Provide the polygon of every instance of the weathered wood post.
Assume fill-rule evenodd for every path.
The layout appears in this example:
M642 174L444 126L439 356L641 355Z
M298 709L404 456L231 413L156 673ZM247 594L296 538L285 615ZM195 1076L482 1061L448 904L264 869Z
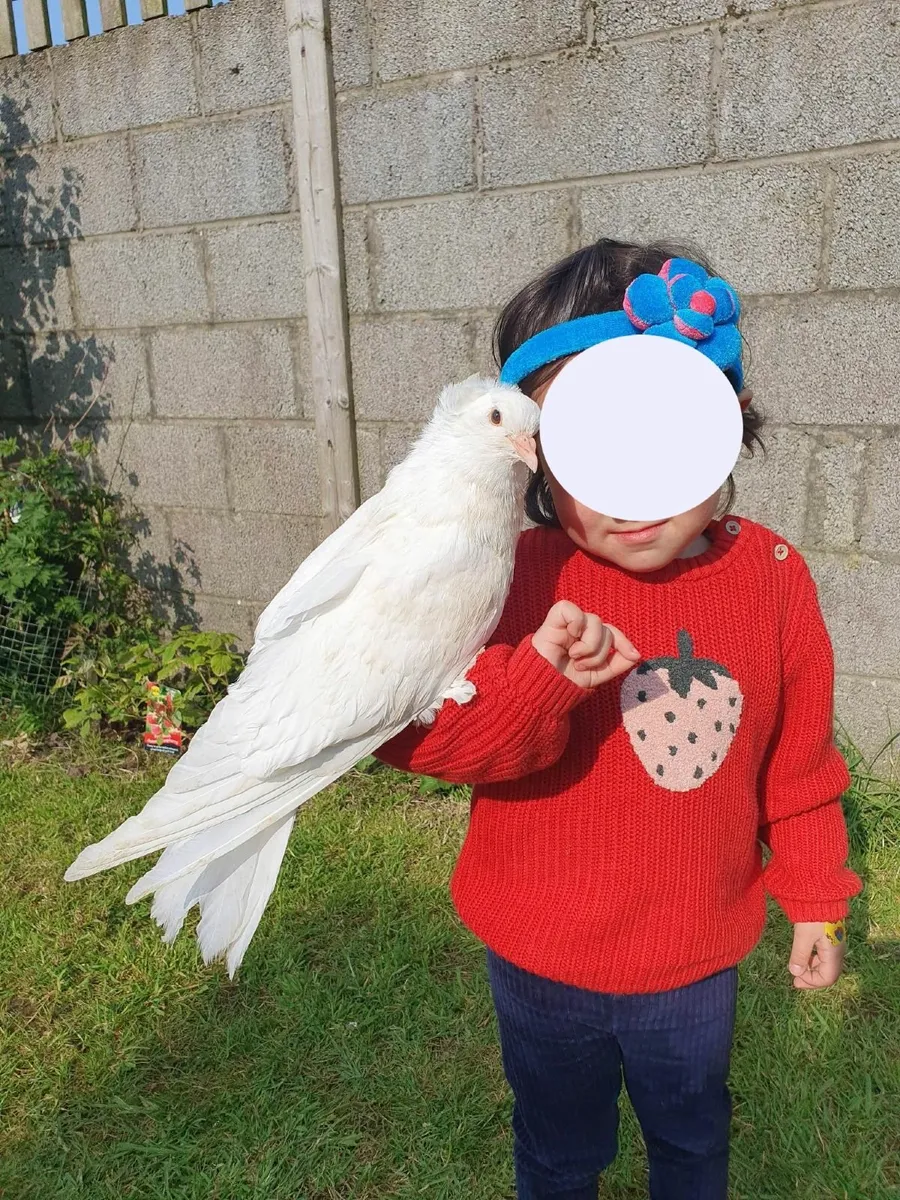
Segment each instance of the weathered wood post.
M51 41L49 20L44 0L23 0L23 12L25 28L29 50L37 50L49 46Z
M17 45L11 0L0 0L0 57L11 57L17 53Z
M328 534L353 512L359 502L359 486L353 425L348 328L339 196L331 63L328 37L326 0L285 0L291 73L295 153L299 191L312 384L323 507Z

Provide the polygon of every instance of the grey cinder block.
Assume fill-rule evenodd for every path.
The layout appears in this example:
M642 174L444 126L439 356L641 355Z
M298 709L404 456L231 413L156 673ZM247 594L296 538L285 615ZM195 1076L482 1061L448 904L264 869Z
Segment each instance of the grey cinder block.
M474 185L474 159L472 145L474 133L473 85L470 80L436 82L398 94L355 94L338 103L336 115L342 195L346 203L451 192Z
M56 131L53 116L53 87L49 55L45 52L0 60L0 94L4 99L0 129L6 149L16 149L27 145L55 141Z
M222 432L210 425L194 422L155 421L114 423L107 426L108 440L97 447L97 457L106 478L113 488L132 498L139 506L186 507L225 507L228 502Z
M68 244L57 245L39 243L32 246L0 248L0 327L6 332L13 330L42 330L70 328L74 323L71 292L67 267L70 260L70 248Z
M252 320L262 318L299 317L305 310L302 236L299 219L210 229L206 233L207 254L214 297L215 316L219 320Z
M365 501L378 492L383 485L383 475L381 463L381 438L379 426L367 427L356 425L356 442L360 476L361 501Z
M196 90L188 20L174 18L126 28L100 37L89 37L52 51L59 114L64 136L72 137L133 128L199 115L200 108Z
M600 175L651 167L672 166L703 161L711 154L709 73L711 36L704 32L676 39L630 44L561 61L538 61L516 67L498 67L486 76L481 84L484 133L484 174L487 185L494 186Z
M719 151L726 159L794 152L900 136L900 106L897 102L897 80L900 67L900 30L893 4L876 1L839 8L795 8L778 21L729 27L724 36L718 133Z
M351 325L351 347L356 416L361 419L407 422L427 419L431 415L441 391L447 384L461 380L470 374L468 330L460 319L400 318L372 317L354 320Z
M747 307L742 325L751 351L750 380L756 397L771 419L780 423L847 424L900 422L900 389L896 388L894 364L900 363L900 302L892 296L834 296L798 298L783 302L755 302ZM878 352L873 354L873 338L877 330Z
M211 113L232 111L284 101L290 98L290 75L284 5L265 0L241 0L240 4L223 4L198 13L198 43L202 98L205 111Z
M352 313L363 312L370 308L369 295L369 258L366 214L361 211L344 212L343 225L343 238L348 309Z
M775 428L764 431L766 454L758 450L752 459L742 457L734 471L737 486L736 511L773 529L791 543L800 543L803 539L807 499L806 478L809 458L813 448L811 436L802 429Z
M385 309L428 310L496 306L567 251L568 197L552 191L494 197L459 197L376 211L373 218L378 243L375 270L379 305Z
M8 222L3 241L53 240L69 236L86 236L134 229L137 223L126 137L120 136L63 145L47 145L8 160L6 185ZM40 221L33 220L31 210L36 204L43 214Z
M140 336L124 333L94 334L88 331L71 331L56 335L41 334L32 339L30 350L31 389L35 415L44 421L52 415L62 419L68 412L75 416L85 413L88 426L93 427L96 419L119 421L141 420L149 417L151 405L145 349Z
M740 292L782 292L811 289L816 285L824 201L821 169L815 166L784 166L780 167L707 171L584 188L581 200L583 240L610 235L629 240L675 239L699 247Z
M817 581L821 605L833 640L837 670L845 673L878 676L894 676L900 661L900 624L896 621L897 597L900 592L900 565L860 557L832 555L816 552L809 555L810 566Z
M248 117L137 134L134 139L141 216L147 227L226 219L286 211L289 207L288 180L281 115L269 112Z
M810 497L807 533L810 544L838 549L854 550L858 537L857 516L861 505L864 467L868 440L850 432L834 430L819 435L813 457L810 484Z
M835 188L830 274L831 286L855 288L895 286L900 284L900 213L897 202L900 191L900 155L873 155L834 164Z
M370 44L372 37L371 23L365 0L332 0L329 6L333 68L336 90L367 84L371 76Z
M511 56L524 56L574 44L582 38L582 7L577 0L519 0L514 4L499 4L489 0L456 0L451 4L441 0L393 0L378 6L376 27L376 68L378 77L385 80L476 65Z
M214 596L267 603L289 578L315 545L315 531L310 522L267 514L237 514L225 512L180 510L168 513L173 539L182 541L200 566L200 591Z
M895 430L884 432L872 441L865 464L865 483L866 501L863 515L861 545L863 549L900 556L900 435ZM900 657L895 661L895 667L900 666Z
M890 777L892 769L894 778L900 776L900 739L895 740L889 750L884 748L900 730L900 680L885 678L869 678L847 675L837 675L835 692L835 709L840 741L851 740L874 767L874 774L880 778Z
M225 431L228 445L233 503L237 511L247 513L274 513L315 517L321 513L316 442L314 429L293 422L273 423L256 425L229 425Z
M300 415L294 392L293 362L288 328L275 326L242 327L161 330L152 335L151 344L155 389L155 413L160 416L191 417L292 417Z
M198 234L174 233L91 240L73 244L71 254L79 292L81 323L98 327L160 325L207 320L210 316Z
M200 628L209 631L233 634L238 648L247 651L252 643L257 609L253 602L222 598L201 594L197 594L193 607L199 619Z

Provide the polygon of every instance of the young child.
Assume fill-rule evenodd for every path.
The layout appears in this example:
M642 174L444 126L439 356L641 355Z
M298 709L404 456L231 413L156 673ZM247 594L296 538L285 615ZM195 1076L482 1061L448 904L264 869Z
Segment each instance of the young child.
M513 584L499 628L469 673L477 695L464 707L448 702L430 729L411 727L381 750L381 758L404 769L474 786L470 824L451 887L461 920L485 943L505 1070L514 1095L515 1165L519 1200L596 1200L599 1173L614 1159L622 1076L646 1138L653 1200L719 1200L726 1196L730 1106L727 1084L737 988L736 964L752 950L764 929L766 891L778 901L796 932L789 966L796 987L826 987L840 974L847 901L861 886L845 865L848 847L840 800L849 776L832 740L833 657L810 574L800 555L774 533L744 518L716 516L731 505L732 484L690 512L649 527L588 510L567 494L544 468L532 481L526 507L535 526L520 539ZM677 247L600 241L558 263L509 302L499 319L494 339L500 363L540 331L589 314L622 310L627 286L641 274L669 275L668 259L690 257ZM519 385L540 404L563 360L543 364ZM746 391L735 392L744 414L744 444L752 451L760 423ZM629 454L640 472L640 446L597 445L597 470L608 455ZM764 869L760 842L772 851ZM728 376L741 387L739 364Z

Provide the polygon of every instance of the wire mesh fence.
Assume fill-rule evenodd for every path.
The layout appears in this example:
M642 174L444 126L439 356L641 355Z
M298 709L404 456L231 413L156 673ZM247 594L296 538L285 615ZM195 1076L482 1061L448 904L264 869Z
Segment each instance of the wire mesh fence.
M41 620L0 602L0 700L17 702L25 695L49 696L60 673L61 662L72 623L68 618ZM73 583L59 594L59 600L66 596L82 602L88 597L89 588L85 582Z

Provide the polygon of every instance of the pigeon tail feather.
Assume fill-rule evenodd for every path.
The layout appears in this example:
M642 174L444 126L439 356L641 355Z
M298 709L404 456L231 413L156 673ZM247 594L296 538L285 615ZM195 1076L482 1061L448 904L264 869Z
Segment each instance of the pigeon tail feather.
M199 903L201 916L196 935L205 964L225 956L229 975L233 977L258 925L276 883L294 819L293 812L272 827L266 828L231 851L198 870L189 871L159 887L154 896L151 914L163 931L163 941L169 945L180 931L190 910Z
M204 962L208 963L225 956L229 976L233 977L255 932L276 883L294 819L293 811L275 826L266 830L237 851L213 864L218 880L209 892L199 898L201 919L197 927L197 936ZM202 875L191 891L202 885ZM186 902L193 903L192 895L189 891ZM203 875L211 871L207 866Z

